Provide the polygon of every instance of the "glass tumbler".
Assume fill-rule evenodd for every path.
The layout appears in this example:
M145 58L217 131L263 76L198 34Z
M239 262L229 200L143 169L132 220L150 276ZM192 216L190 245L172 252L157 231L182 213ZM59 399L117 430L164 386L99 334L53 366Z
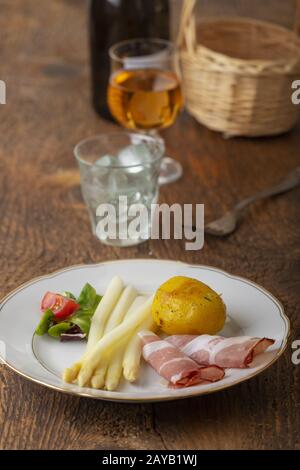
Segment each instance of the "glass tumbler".
M116 133L98 135L79 142L74 149L74 154L79 166L82 194L90 215L93 232L100 241L108 245L121 246L131 246L142 242L148 239L151 233L152 205L157 203L159 191L158 180L162 158L164 154L164 144L162 139L142 134L121 131Z

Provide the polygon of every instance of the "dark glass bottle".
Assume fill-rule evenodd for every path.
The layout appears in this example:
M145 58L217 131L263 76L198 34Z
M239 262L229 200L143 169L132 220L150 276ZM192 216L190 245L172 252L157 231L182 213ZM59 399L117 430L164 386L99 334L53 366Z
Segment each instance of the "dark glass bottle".
M108 49L114 44L120 41L133 38L144 37L153 37L165 39L169 39L169 7L168 0L90 0L89 11L89 24L91 59L92 99L94 108L101 117L109 119L110 115L107 105L107 100L106 96L110 70L110 63L108 53Z

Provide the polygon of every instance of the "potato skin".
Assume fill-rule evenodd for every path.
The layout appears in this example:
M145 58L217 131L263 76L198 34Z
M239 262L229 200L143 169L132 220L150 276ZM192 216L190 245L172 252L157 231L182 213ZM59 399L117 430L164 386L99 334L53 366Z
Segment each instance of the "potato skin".
M224 326L226 315L226 307L220 296L210 287L198 280L187 277L179 276L175 276L164 283L160 286L155 295L152 306L152 312L153 318L162 331L169 335L176 334L209 334L213 335L220 331Z

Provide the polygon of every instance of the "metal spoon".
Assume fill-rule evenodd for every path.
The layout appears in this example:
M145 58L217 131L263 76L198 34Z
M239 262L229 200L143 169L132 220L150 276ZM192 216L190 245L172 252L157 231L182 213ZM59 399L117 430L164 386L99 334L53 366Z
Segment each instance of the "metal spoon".
M276 185L272 187L259 192L254 195L244 199L234 206L234 208L218 219L210 223L205 226L205 233L207 233L216 236L225 236L234 232L238 224L242 210L247 206L254 202L273 196L284 193L296 187L300 186L300 167L295 168L286 178Z

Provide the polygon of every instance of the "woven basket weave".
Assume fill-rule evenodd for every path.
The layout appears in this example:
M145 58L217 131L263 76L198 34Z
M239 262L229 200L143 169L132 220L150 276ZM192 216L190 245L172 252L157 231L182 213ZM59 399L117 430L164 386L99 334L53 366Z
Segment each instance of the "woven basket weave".
M228 17L224 19L209 18L196 24L194 9L196 0L184 0L178 39L180 51L183 83L187 110L201 123L211 129L222 132L228 136L258 136L278 134L288 131L296 124L300 111L300 107L292 103L291 96L293 91L291 86L293 81L300 78L300 41L296 33L271 23L245 18Z

